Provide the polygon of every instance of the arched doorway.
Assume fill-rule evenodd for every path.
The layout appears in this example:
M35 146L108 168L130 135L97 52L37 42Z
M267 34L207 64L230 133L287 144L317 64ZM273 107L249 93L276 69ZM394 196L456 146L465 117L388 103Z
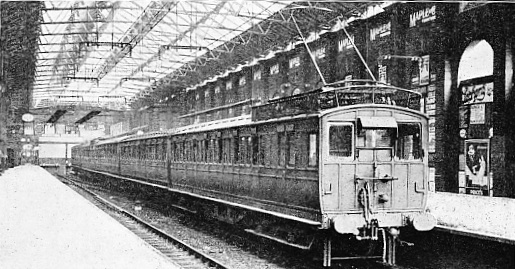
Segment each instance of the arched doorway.
M490 163L491 150L490 139L493 135L493 120L494 80L493 76L494 68L494 51L489 43L484 40L477 40L470 43L463 53L459 62L458 77L458 88L460 92L459 115L460 140L459 165L459 192L469 194L491 196L493 183L491 174Z

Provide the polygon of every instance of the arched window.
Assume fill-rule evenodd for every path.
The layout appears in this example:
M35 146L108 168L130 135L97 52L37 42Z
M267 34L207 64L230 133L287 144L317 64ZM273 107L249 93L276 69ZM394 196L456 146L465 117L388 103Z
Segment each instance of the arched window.
M488 42L484 40L479 40L471 42L465 50L460 60L458 72L458 84L463 81L475 78L484 77L493 75L493 61L494 53L492 48Z

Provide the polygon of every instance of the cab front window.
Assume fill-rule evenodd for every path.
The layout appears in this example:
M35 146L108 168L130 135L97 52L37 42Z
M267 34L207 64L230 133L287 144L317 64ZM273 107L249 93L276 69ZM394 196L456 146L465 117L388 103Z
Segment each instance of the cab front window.
M401 160L421 160L423 157L422 151L421 136L421 129L420 124L416 123L399 123L398 128L398 134L396 152L396 156Z
M348 157L352 156L353 148L353 126L350 124L344 124L340 125L331 125L329 128L329 155L337 157Z
M373 129L361 129L358 134L357 141L357 147L370 148L393 147L394 143L394 139L395 129L391 128L375 128Z

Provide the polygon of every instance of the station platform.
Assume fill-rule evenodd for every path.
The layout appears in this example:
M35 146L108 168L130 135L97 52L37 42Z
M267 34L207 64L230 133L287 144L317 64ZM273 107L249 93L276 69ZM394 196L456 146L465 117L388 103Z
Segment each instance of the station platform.
M16 269L21 268L50 268L54 269L65 268L111 268L115 269L122 268L150 268L154 269L167 268L179 268L160 253L104 212L62 183L43 168L32 165L25 165L9 169L0 176L0 268Z
M506 244L515 245L515 229L513 225L515 222L515 199L510 198L479 196L452 193L438 192L429 192L427 207L430 212L437 218L437 226L435 230L466 236L495 241Z

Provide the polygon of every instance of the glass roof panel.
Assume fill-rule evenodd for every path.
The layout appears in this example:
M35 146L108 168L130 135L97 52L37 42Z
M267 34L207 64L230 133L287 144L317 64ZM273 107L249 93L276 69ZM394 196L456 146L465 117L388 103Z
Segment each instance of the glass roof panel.
M150 90L157 81L183 68L196 68L190 63L202 56L204 60L209 56L208 52L229 41L286 6L292 1L106 1L45 1L39 41L39 51L33 93L34 103L40 106L59 101L55 96L85 94L93 101L95 94L110 95L122 95L131 100L141 92ZM42 101L50 98L55 100Z

